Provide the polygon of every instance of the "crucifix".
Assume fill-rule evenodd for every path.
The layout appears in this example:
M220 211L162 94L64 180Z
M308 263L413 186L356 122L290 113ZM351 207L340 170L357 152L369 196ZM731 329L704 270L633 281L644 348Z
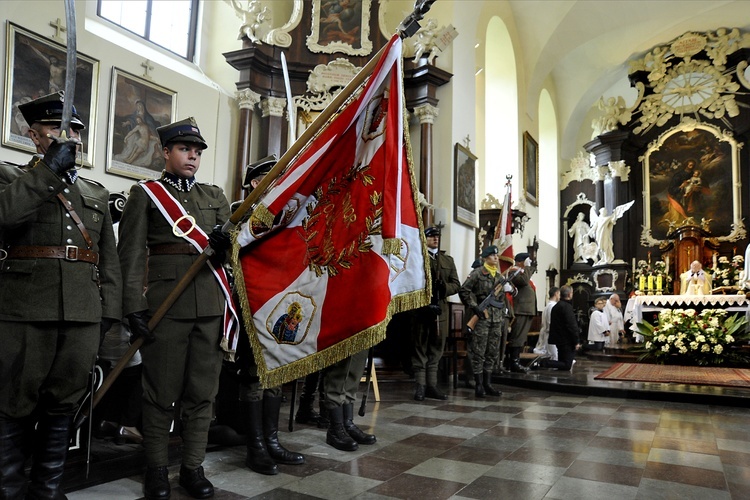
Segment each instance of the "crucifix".
M48 25L55 29L56 32L54 36L54 39L59 42L64 44L65 40L59 34L66 31L66 29L62 22L60 18L57 18L56 21L50 21Z
M464 143L467 150L470 150L470 145L469 147L470 141L470 137L467 133L467 135L464 139Z
M144 69L143 77L149 80L153 80L152 79L151 75L148 74L149 71L154 69L154 67L150 64L150 60L146 59L141 65Z

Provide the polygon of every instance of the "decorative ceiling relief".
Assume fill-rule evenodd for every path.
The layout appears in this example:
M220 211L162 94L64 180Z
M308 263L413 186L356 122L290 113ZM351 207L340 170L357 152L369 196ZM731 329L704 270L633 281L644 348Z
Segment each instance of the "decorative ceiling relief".
M644 134L655 126L662 127L675 116L679 116L681 121L687 117L699 122L704 119L721 120L726 126L730 125L728 119L739 115L742 105L735 98L742 87L750 89L744 70L747 66L747 61L731 61L731 55L741 49L750 47L750 34L740 32L738 28L730 29L722 28L715 31L702 33L688 32L667 44L654 47L642 57L630 61L629 75L632 81L643 83L645 92L639 92L639 98L630 110L635 118L633 132L637 134Z

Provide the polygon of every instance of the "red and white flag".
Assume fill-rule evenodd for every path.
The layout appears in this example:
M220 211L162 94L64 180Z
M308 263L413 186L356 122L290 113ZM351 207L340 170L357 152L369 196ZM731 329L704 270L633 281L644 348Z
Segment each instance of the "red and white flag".
M311 140L260 199L247 223L242 225L234 246L236 279L246 324L262 384L267 388L301 377L378 343L385 337L385 327L393 314L429 304L430 295L422 232L411 160L407 152L407 138L403 115L401 39L394 36L364 88Z
M512 223L511 200L511 185L509 180L506 184L506 193L504 199L500 216L494 233L493 244L498 247L499 259L499 267L501 272L505 272L510 267L514 265L514 254L512 244Z

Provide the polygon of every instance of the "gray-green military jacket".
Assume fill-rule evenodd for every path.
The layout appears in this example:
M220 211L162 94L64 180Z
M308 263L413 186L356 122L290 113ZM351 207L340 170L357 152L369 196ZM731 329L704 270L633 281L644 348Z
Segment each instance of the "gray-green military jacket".
M494 290L497 285L503 281L504 277L498 270L494 277L482 265L472 271L459 290L459 296L463 304L471 308L475 307L480 303ZM503 318L512 316L512 310L507 307L507 303L505 299L505 295L502 291L497 300L502 300L505 307L501 308L493 307L489 307L485 310L489 313L489 320L496 322L502 321ZM472 310L467 312L469 318L474 314ZM484 316L480 316L480 320L486 319Z
M49 169L40 158L36 157L24 168L0 163L0 233L4 248L15 246L61 246L74 245L85 249L87 245L81 232L56 196L62 192L81 219L92 240L93 250L99 254L98 267L91 263L52 258L40 258L4 259L0 266L0 319L7 321L70 321L96 323L104 317L120 321L121 315L121 276L111 218L108 207L109 193L103 186L79 177L73 185L67 183Z
M537 314L537 303L536 292L534 288L531 284L531 277L537 269L533 266L527 266L522 273L517 274L512 280L513 285L517 288L517 293L513 299L513 307L516 315L524 315L533 316ZM513 266L507 271L512 275L519 267Z
M123 311L125 315L146 310L152 315L177 284L198 256L194 255L148 255L147 248L154 245L187 243L184 239L173 234L172 227L140 185L134 185L125 206L119 226L119 243L118 248L124 281ZM224 312L225 298L209 266L205 265L164 317L175 319L192 319L209 316L221 316ZM229 205L221 189L212 185L196 183L189 192L181 192L168 184L162 182L168 192L181 204L188 214L195 217L197 225L209 235L215 225L224 223L230 216Z

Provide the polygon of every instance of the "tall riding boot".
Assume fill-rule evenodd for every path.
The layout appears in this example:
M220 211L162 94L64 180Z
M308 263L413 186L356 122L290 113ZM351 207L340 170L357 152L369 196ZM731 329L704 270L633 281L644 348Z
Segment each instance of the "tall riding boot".
M485 396L485 392L482 380L482 375L480 374L476 374L474 375L475 385L475 397L482 398L486 397Z
M492 375L490 371L485 371L483 379L483 386L486 393L491 396L499 396L503 393L494 388L491 384L491 375Z
M328 429L330 424L328 413L330 412L326 409L322 396L319 401L319 419L317 423L317 427L323 429Z
M274 475L278 474L278 467L269 454L265 442L263 432L263 400L247 402L243 401L240 402L244 414L247 427L246 438L247 436L247 453L245 465L255 472L267 475Z
M263 431L265 443L269 454L274 461L278 463L292 465L303 464L305 460L303 455L285 449L280 443L278 437L278 425L281 402L281 397L271 397L265 396L263 402Z
M0 419L0 498L14 500L23 498L25 493L26 479L24 472L24 463L27 452L28 429L25 420L13 419Z
M70 430L72 423L72 416L64 415L42 415L38 422L34 445L33 462L31 472L31 480L26 498L31 499L60 500L66 498L61 488L64 467L69 445Z
M353 418L354 414L353 409L353 403L347 403L343 405L343 414L344 418L343 423L344 427L347 432L357 443L369 445L376 443L376 436L364 432L353 423Z
M321 417L314 409L314 402L318 384L320 371L306 375L299 402L299 407L295 416L295 421L302 424L317 425Z
M343 407L338 406L328 409L329 426L326 437L326 443L337 449L344 451L354 451L358 449L358 444L349 434L345 429L343 424L344 420Z
M525 373L528 371L527 368L520 364L520 359L521 347L511 347L511 362L510 371L514 373Z

